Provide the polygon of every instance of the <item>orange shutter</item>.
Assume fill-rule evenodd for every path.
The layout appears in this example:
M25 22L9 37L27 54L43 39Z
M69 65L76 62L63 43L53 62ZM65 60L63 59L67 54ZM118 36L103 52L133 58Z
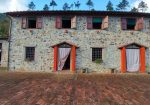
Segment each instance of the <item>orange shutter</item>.
M38 17L37 19L36 28L41 29L42 27L42 17Z
M22 27L23 29L27 28L27 19L28 18L24 17L22 19Z
M76 47L74 46L72 46L71 51L71 59L72 57L71 61L72 65L71 63L71 68L72 72L75 72L76 68Z
M58 71L57 70L58 62L58 46L55 46L54 49L54 72Z
M126 48L124 46L121 50L121 72L124 73L126 72Z
M107 29L109 24L109 17L107 15L103 20L102 25L102 29Z
M87 29L92 29L93 28L92 21L92 17L87 17Z
M71 28L76 28L77 24L76 21L77 23L77 17L75 15L71 20Z
M145 73L146 67L146 52L144 47L141 47L140 50L140 66L141 64L140 69L141 73Z
M56 28L60 29L61 27L62 29L62 18L59 16L57 16L56 19L56 23L55 24Z

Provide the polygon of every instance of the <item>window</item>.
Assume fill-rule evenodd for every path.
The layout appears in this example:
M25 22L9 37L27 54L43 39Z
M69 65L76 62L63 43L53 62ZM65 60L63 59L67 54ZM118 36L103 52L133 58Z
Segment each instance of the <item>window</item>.
M0 63L1 65L2 55L2 43L0 43Z
M93 26L93 29L101 29L102 27L102 18L100 18L94 17L92 22Z
M136 25L136 19L127 19L127 30L134 30Z
M102 60L102 48L92 48L92 61L101 60Z
M69 17L62 17L62 28L71 28L71 18Z
M26 60L31 61L35 60L34 59L35 53L35 47L26 47Z
M34 17L29 17L28 20L28 28L36 28L36 18Z

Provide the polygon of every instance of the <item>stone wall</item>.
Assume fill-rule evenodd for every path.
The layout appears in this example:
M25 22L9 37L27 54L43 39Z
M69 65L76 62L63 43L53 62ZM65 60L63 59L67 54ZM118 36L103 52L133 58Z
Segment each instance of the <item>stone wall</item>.
M0 40L0 43L2 43L2 53L1 58L2 56L1 61L0 68L4 68L6 69L8 65L8 45L9 45L7 40ZM1 70L2 69L0 69L0 70Z
M140 31L122 31L121 28L121 19L118 17L109 17L109 28L106 30L92 30L94 29L88 30L86 27L86 17L82 16L84 17L78 16L77 19L77 29L67 29L69 33L65 33L65 29L56 29L55 26L55 16L50 16L52 17L43 17L43 28L41 29L21 29L21 22L22 18L21 17L17 17L13 18L12 27L11 49L10 52L10 70L15 71L44 71L51 72L53 69L53 49L51 46L58 43L65 41L71 42L74 43L80 47L77 50L77 62L76 60L77 69L85 68L89 68L90 70L102 72L107 72L110 68L114 67L120 70L120 49L117 48L120 46L129 43L135 42L146 46L149 48L150 46L150 28L149 23L150 19L145 18L145 21L144 30ZM103 47L103 63L99 64L92 62L92 47ZM31 62L29 62L25 61L25 47L28 46L35 46L35 61ZM147 51L147 62L149 61L150 63L150 60L148 59L150 52L148 49Z

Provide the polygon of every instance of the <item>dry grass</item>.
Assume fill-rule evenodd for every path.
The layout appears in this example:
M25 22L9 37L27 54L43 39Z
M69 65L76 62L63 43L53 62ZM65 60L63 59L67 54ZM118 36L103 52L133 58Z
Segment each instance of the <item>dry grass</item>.
M146 75L130 74L124 75L98 74L80 75L62 74L40 73L13 73L3 72L1 73L0 74L0 105L150 105L150 75Z

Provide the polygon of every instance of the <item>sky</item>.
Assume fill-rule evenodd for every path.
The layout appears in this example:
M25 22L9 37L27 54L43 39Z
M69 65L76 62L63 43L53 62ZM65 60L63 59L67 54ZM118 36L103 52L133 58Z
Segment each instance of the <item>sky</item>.
M49 5L51 0L0 0L0 13L2 13L12 11L23 11L28 9L27 5L32 1L34 2L36 6L36 10L42 10L45 4L48 4ZM94 9L97 10L106 10L106 6L109 0L93 0L94 4ZM58 6L54 9L57 10L61 10L64 3L67 2L69 4L74 3L72 2L79 1L77 0L55 0ZM88 9L87 5L85 5L87 1L88 0L79 0L81 3L80 11L81 10L88 10ZM132 8L133 6L137 7L138 3L141 1L143 0L141 0L128 0L130 3L130 7L128 8ZM115 8L116 6L121 0L110 0L114 5ZM144 0L143 1L145 2L149 5L147 6L150 7L150 1L150 0ZM148 11L146 12L150 12L150 8L149 8Z

